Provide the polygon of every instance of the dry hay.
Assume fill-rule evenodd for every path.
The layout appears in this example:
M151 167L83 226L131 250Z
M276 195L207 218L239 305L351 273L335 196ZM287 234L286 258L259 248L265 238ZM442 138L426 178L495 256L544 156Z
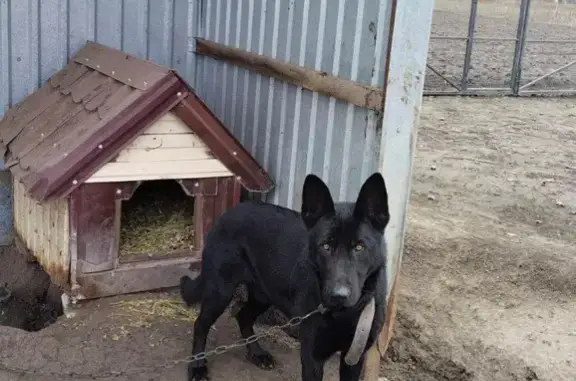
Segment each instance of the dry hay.
M178 298L152 298L148 299L125 300L111 304L120 310L112 314L111 317L119 317L123 319L124 323L115 327L116 332L111 334L110 338L115 341L130 334L130 329L148 328L161 321L182 322L193 324L198 316L198 310L194 308L189 308Z
M141 186L130 200L126 201L122 204L122 211L120 241L120 256L146 255L160 255L193 249L194 235L194 199L185 195L178 184L174 181L145 183Z

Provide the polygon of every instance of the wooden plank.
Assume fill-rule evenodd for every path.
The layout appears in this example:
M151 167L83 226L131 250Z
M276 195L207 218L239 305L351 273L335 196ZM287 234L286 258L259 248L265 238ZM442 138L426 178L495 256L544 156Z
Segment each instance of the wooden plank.
M235 179L231 177L226 178L218 178L218 190L215 196L214 211L214 220L221 216L227 209L228 200L232 197L229 193L233 191L232 186Z
M181 119L176 116L173 112L169 111L161 117L161 120L167 121L180 122L181 122Z
M242 145L218 119L204 103L193 93L191 93L181 102L172 111L187 124L192 127L198 136L210 149L214 156L236 175L241 181L243 185L247 190L257 192L268 192L273 186L272 181L266 172Z
M211 155L205 148L161 148L157 149L124 149L113 162L127 162L138 163L176 161L209 160L213 159Z
M140 135L134 139L125 149L138 149L136 148L145 149L170 148L206 148L205 143L196 135L192 133L188 134L169 135L161 134Z
M199 186L194 188L195 190L194 218L195 234L195 249L202 250L204 246L204 240L207 233L211 228L215 218L216 203L220 192L221 192L221 187L219 183L219 179L213 178L209 179L198 180Z
M228 206L230 208L240 203L241 199L241 193L242 189L240 180L236 178L234 182L233 187L232 197L230 201L232 203Z
M122 263L114 270L88 274L79 274L78 279L78 283L80 284L79 299L91 299L115 295L148 291L167 288L177 286L181 277L190 274L191 269L196 273L200 265L200 255L192 255L185 257L160 260L153 260L130 263Z
M233 175L222 163L215 159L208 160L197 160L175 161L140 163L123 162L119 163L113 162L108 163L97 172L89 179L85 182L97 182L120 181L117 179L125 179L121 181L130 181L156 179L207 178L206 174L217 174L209 177L221 177Z
M396 320L396 301L398 274L394 280L386 306L385 323L376 342L367 350L363 373L363 381L374 381L379 380L380 366L381 361L385 356L387 350L392 336L394 324Z
M374 381L378 380L379 375L380 371L380 355L377 346L373 344L368 350L366 354L363 371L362 378L363 381Z
M379 336L377 343L378 351L380 355L380 358L384 358L385 354L387 350L392 337L394 325L396 320L396 305L397 287L396 287L399 276L399 273L397 272L391 288L386 308L385 324Z
M68 241L69 237L68 214L68 204L66 199L52 201L44 203L40 203L30 197L21 183L14 180L14 204L15 212L14 219L16 231L22 242L30 253L43 267L50 277L52 282L61 287L66 287L69 279L69 262Z
M179 119L173 115L166 114L143 132L143 134L187 134L192 133L192 130L183 122Z
M382 88L363 84L327 74L327 73L287 63L280 60L220 44L202 39L196 38L196 52L214 59L228 62L266 76L272 77L312 91L318 92L355 105L361 107L376 111L383 111L384 92Z
M91 178L84 183L95 183L112 182L116 183L121 182L149 181L162 180L170 180L193 179L214 178L230 176L230 172L205 172L207 173L195 174L181 174L177 173L166 175L158 175L152 174L128 176L130 175L114 177Z
M77 244L77 274L99 272L114 269L117 259L118 231L116 214L116 184L102 183L100 184L84 184L71 193L71 202L74 206L72 212L76 222Z

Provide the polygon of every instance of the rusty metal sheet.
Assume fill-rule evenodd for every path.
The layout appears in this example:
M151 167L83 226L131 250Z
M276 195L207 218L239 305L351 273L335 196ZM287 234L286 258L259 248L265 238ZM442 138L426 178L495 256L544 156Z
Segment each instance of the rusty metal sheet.
M112 49L103 45L93 42L88 42L85 47L80 50L73 59L75 62L86 66L105 75L125 84L140 90L146 90L154 86L168 74L169 69L135 57L118 50Z
M197 96L192 93L172 111L193 130L212 152L216 158L222 162L226 167L236 175L239 176L242 183L248 190L255 192L268 192L273 186L272 180L264 170L249 153Z

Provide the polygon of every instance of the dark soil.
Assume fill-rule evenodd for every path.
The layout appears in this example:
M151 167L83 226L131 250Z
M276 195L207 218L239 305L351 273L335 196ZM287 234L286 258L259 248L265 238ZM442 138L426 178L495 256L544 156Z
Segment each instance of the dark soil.
M31 262L13 246L0 248L0 325L13 327L27 331L38 331L53 323L62 313L59 290L50 282L49 277L37 262Z

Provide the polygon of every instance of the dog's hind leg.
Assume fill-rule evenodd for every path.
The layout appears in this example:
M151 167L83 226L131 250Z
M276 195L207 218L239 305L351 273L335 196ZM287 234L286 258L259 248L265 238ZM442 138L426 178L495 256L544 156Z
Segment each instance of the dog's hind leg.
M220 282L217 284L212 284L205 289L200 313L194 324L193 346L192 353L193 356L206 351L207 337L211 327L222 314L230 303L233 297L236 285L229 283ZM201 381L209 379L206 359L191 362L188 367L188 381Z
M243 306L237 314L236 317L241 333L242 337L246 339L255 334L253 326L257 318L262 314L270 307L269 303L264 302L255 295L254 290L248 287L248 300ZM258 342L247 344L247 359L260 368L269 370L275 368L275 362L273 356L268 352L262 348Z

